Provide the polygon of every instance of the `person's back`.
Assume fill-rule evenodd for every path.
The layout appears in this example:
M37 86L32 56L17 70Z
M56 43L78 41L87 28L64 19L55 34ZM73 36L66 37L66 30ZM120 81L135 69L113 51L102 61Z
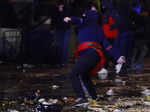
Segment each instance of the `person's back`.
M85 19L83 25L82 23L78 29L78 42L79 44L85 41L95 41L100 42L102 41L104 37L103 32L99 24L98 23L98 17L99 19L98 13L94 11L89 10L85 12ZM101 34L101 39L100 37Z

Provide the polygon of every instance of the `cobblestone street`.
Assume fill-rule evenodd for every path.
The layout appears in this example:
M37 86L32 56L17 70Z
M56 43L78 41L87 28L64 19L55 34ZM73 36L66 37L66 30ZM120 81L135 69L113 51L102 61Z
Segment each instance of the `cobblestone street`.
M70 71L72 64L70 64L62 69L58 69L45 65L34 68L23 73L16 70L16 66L12 64L0 64L0 103L1 104L0 108L0 112L14 112L13 109L20 112L34 112L36 107L35 106L34 98L32 98L37 90L40 91L40 98L51 99L56 99L61 102L59 102L56 108L60 107L62 112L96 112L96 110L85 108L72 108L72 106L76 97L72 90L70 81L67 73ZM112 112L116 109L120 109L123 112L149 112L150 108L150 98L143 96L141 92L145 90L149 90L150 86L149 79L150 81L150 71L149 58L145 62L145 67L144 74L129 74L120 78L122 82L118 84L115 81L114 75L112 74L105 80L100 80L97 76L93 77L93 81L96 88L98 94L101 100L99 101L100 107L104 111L97 111L100 112ZM105 94L109 91L107 90L113 90L113 94L109 96ZM68 102L63 102L63 98L68 98ZM54 112L56 111L51 111Z

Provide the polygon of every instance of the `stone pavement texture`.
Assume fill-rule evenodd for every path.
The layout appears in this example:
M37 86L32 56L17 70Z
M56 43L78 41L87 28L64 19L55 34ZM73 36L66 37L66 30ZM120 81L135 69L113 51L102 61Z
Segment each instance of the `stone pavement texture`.
M21 112L33 112L35 108L34 102L33 101L35 96L34 95L37 90L40 90L40 98L51 99L56 99L61 101L60 105L62 106L62 112L95 112L97 111L93 109L83 108L72 108L72 104L73 104L76 97L71 87L71 83L68 77L68 74L71 68L72 64L70 64L67 66L61 69L53 68L49 66L45 65L40 66L27 71L28 72L21 72L16 70L16 65L10 64L1 64L0 67L0 112L11 112L9 109L13 108ZM115 79L113 74L110 75L108 79L104 80L100 80L97 76L91 77L93 78L93 82L96 88L99 98L100 96L100 101L98 102L100 106L101 111L99 110L98 112L112 112L117 109L118 109L123 112L149 112L150 108L150 100L149 96L143 95L141 92L145 90L149 90L150 86L150 59L146 59L145 62L145 73L143 74L129 74L119 78L121 79L121 83L117 83L116 84ZM113 92L110 96L106 94L109 90L112 90ZM65 96L68 100L67 102L63 102L62 100ZM22 110L19 108L23 108ZM22 104L22 106L19 105Z

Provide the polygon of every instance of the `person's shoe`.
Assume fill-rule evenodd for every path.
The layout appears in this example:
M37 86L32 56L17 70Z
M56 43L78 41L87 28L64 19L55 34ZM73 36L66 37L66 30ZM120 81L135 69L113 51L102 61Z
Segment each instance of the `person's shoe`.
M82 98L78 98L76 101L75 105L73 106L76 107L84 107L88 106L89 103L87 99Z
M89 100L89 106L92 107L100 107L98 99L94 100L95 99L90 99L89 97L88 102Z

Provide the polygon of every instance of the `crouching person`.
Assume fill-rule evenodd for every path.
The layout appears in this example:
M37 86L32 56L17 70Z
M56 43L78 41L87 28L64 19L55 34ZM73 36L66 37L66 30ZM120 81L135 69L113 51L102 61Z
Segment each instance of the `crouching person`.
M72 87L78 98L77 100L77 104L76 105L80 106L84 104L88 104L88 101L85 94L84 89L82 86L82 82L83 84L87 90L90 96L93 100L96 100L97 98L96 90L95 89L91 79L91 75L93 75L98 71L99 71L105 62L105 59L102 50L102 48L101 43L103 46L108 52L114 56L118 63L124 63L124 57L119 55L119 50L118 53L114 53L114 49L112 47L106 40L104 37L104 35L103 31L99 25L98 20L99 22L99 15L96 9L96 6L94 5L89 5L89 8L84 12L83 17L65 17L64 20L66 22L71 22L76 24L77 26L78 24L78 42L79 44L77 49L75 52L76 59L75 63L72 67L71 73L69 74L72 82Z

